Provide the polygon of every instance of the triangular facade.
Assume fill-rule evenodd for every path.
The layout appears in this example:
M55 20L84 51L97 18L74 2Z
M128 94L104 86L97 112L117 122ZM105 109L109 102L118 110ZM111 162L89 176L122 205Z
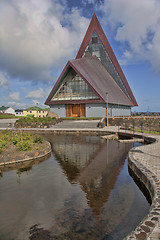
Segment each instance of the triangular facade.
M69 61L68 62L65 67L56 83L46 101L45 104L50 105L50 109L62 117L75 116L84 116L88 117L101 116L106 116L106 113L111 116L120 115L130 115L131 111L131 107L138 105L119 64L109 43L97 18L95 14L94 14L91 21L85 36L83 40L75 60Z
M92 88L88 85L78 73L72 69L66 76L64 80L62 82L60 86L53 96L51 100L52 101L61 101L72 100L72 101L76 100L80 101L79 100L95 99L99 99L99 98Z
M76 58L80 58L90 56L97 56L97 57L102 63L105 67L109 73L121 88L123 91L132 102L134 106L137 106L137 103L131 90L116 57L100 24L95 14L94 14L91 21L87 31L80 47L77 55Z

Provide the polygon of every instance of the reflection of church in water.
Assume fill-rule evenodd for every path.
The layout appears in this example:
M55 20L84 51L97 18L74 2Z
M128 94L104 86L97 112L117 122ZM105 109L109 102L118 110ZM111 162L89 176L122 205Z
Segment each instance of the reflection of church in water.
M65 174L68 180L72 183L80 183L84 192L85 192L87 197L88 203L92 210L95 215L99 215L104 204L107 200L109 196L111 191L114 187L121 168L123 165L126 158L128 152L131 147L132 143L127 145L118 142L108 141L109 142L100 141L99 137L95 136L75 135L58 135L51 140L53 153L56 159L59 163Z

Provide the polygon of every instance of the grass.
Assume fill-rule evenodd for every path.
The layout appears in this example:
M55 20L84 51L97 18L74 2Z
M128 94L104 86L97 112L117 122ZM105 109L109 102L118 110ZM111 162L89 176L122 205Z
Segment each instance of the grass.
M0 114L0 119L4 119L15 118L20 118L16 116L15 115L7 114L6 114Z
M134 131L146 133L151 134L159 135L160 133L160 132L156 131L151 131L138 129L134 129Z
M159 135L160 133L159 131L154 131L146 130L138 128L134 128L134 132L138 132L152 134ZM126 128L126 130L133 131L133 128Z
M14 145L15 145L17 150L22 151L32 151L35 146L35 144L39 144L43 142L43 138L40 136L33 136L32 134L28 133L20 132L22 133L16 132L5 130L4 130L0 132L0 153L4 150Z

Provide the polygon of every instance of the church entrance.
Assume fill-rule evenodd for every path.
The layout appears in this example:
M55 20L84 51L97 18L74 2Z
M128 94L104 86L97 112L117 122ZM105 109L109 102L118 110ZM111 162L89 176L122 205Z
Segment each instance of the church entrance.
M66 117L85 117L85 104L67 104L65 105Z

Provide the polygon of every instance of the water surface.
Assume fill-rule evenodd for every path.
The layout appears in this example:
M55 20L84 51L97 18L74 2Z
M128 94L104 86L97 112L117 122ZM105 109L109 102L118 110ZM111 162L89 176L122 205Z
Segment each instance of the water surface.
M72 134L68 135L57 135L51 134L44 136L50 141L52 148L52 154L47 160L43 159L40 163L36 164L34 162L17 165L15 169L6 169L0 179L0 188L1 192L0 201L0 240L21 240L70 239L85 239L95 240L110 239L119 240L126 236L142 219L149 212L149 204L144 196L128 173L127 157L129 149L134 145L131 143L121 143L114 141L107 142L96 136L76 135Z

